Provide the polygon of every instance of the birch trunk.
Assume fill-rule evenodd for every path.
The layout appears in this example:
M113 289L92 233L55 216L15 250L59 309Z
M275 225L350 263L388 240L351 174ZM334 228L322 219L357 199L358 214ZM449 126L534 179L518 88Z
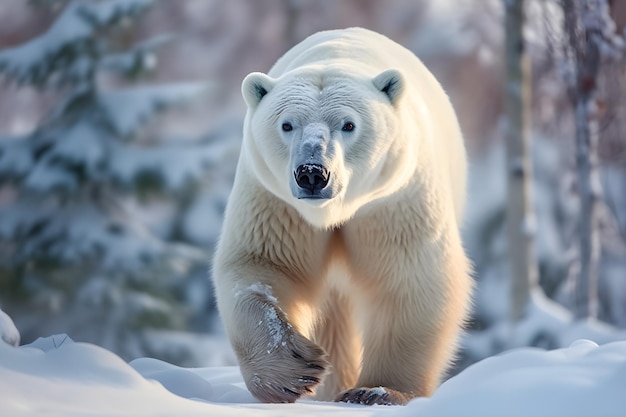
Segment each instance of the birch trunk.
M508 196L506 209L508 246L511 269L511 321L515 322L522 318L532 290L537 284L537 266L534 245L535 224L531 192L532 168L530 157L530 63L524 46L523 31L525 19L523 0L505 0L506 66L505 115L504 131L507 153Z
M579 1L563 0L563 4L565 32L569 43L570 57L573 61L575 74L575 84L571 90L572 100L575 107L576 127L576 159L578 190L580 203L579 223L578 227L579 237L579 254L576 271L573 275L573 311L576 318L597 317L598 307L598 271L600 252L599 225L599 205L601 190L598 169L598 155L597 151L598 135L597 122L594 113L598 74L600 65L600 33L582 24L589 5L587 0Z

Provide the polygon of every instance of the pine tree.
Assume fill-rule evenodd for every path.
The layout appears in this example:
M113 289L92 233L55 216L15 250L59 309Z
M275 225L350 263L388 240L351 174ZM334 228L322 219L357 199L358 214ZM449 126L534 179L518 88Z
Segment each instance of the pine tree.
M159 111L193 98L206 91L206 85L194 84L157 85L109 91L100 85L103 73L135 77L154 67L153 50L167 39L161 37L136 45L127 50L117 50L114 39L115 32L147 9L152 0L108 0L104 1L72 1L67 3L50 28L43 34L21 45L0 52L0 72L17 84L57 90L64 97L38 127L24 137L0 137L0 285L3 307L13 316L25 339L56 332L67 332L75 339L98 343L128 358L149 354L159 356L152 346L159 330L185 328L186 310L173 294L192 268L204 267L205 257L191 248L164 242L150 233L126 207L126 197L141 195L152 191L175 194L185 190L201 177L211 162L211 155L206 145L166 143L148 147L135 142L141 127Z

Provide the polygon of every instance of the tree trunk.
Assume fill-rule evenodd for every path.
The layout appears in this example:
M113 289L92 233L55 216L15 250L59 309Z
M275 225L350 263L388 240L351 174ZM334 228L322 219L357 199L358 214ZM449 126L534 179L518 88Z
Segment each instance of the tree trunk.
M595 113L595 98L600 61L600 37L602 36L597 27L584 25L584 20L590 6L588 0L578 1L565 0L562 2L565 30L569 45L570 55L575 73L575 84L570 90L575 108L576 126L576 158L578 190L580 202L579 225L579 251L578 264L573 275L573 311L576 318L597 317L598 307L598 271L600 252L599 227L599 205L601 190L598 169L598 155L597 151L598 129Z
M531 191L532 169L530 158L530 64L524 47L523 30L525 19L523 0L507 0L505 4L506 58L505 121L504 135L506 140L508 189L507 208L507 230L509 257L511 266L511 320L515 322L522 318L532 290L537 284L537 266L534 246L535 224Z

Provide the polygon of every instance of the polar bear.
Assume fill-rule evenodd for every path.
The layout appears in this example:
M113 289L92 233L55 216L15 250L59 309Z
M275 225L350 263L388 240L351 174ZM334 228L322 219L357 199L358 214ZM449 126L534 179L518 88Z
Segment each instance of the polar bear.
M466 178L465 148L454 111L438 82L411 52L382 35L364 29L354 28L316 33L287 52L267 74L251 73L242 82L242 93L248 108L240 157L213 266L217 305L249 391L262 402L292 402L315 391L318 399L367 404L404 404L414 397L432 395L455 352L456 342L468 310L471 287L470 269L459 234Z

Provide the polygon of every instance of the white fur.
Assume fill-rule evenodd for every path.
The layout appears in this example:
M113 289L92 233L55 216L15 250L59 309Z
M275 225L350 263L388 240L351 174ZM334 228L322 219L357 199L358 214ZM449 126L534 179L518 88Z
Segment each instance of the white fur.
M466 173L465 150L455 114L441 86L412 53L380 34L355 28L316 33L286 53L267 74L252 73L243 81L242 92L249 107L244 126L244 139L233 190L228 203L223 231L216 255L214 271L218 305L250 390L263 401L291 401L310 391L331 364L331 372L317 394L323 398L334 398L340 390L362 386L367 387L367 403L402 403L414 396L432 394L453 355L456 341L468 308L470 290L469 265L461 245L459 229L463 208ZM314 158L331 173L323 199L301 199L294 177L294 168L306 158ZM257 325L271 308L270 315L286 322L280 334L287 346L275 343L276 333ZM349 390L338 399L364 403L361 391ZM250 297L235 295L243 288L267 288L267 292L253 290ZM267 357L259 354L269 344L276 347ZM350 133L341 129L347 121L356 126ZM281 129L286 122L292 129Z

